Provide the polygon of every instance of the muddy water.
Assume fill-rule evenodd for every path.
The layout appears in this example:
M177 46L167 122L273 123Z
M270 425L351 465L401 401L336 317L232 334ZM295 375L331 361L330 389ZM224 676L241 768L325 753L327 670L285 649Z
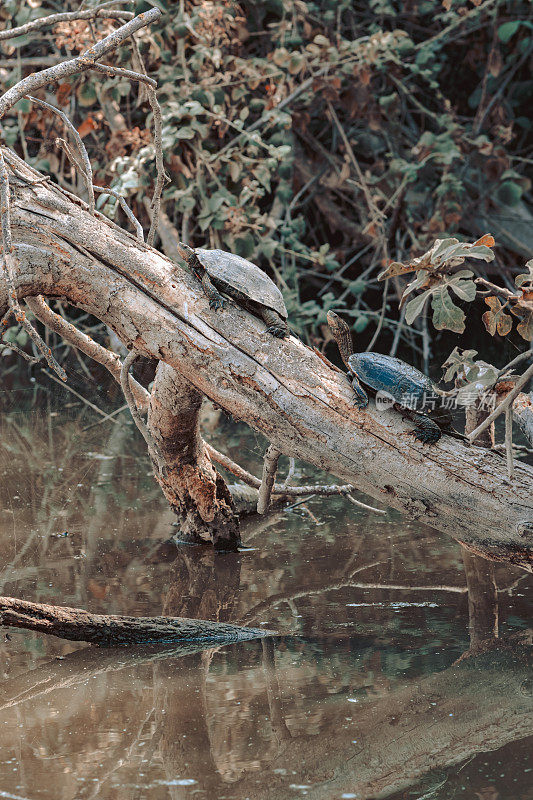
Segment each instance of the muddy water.
M0 797L33 800L184 800L188 798L274 800L303 797L333 800L374 797L503 800L533 799L533 679L526 647L516 641L531 625L531 577L516 569L497 566L499 638L488 651L461 658L469 650L469 612L461 550L456 543L392 514L382 518L356 508L343 499L316 500L247 526L242 535L249 549L237 555L216 556L205 548L157 546L169 536L171 519L126 415L94 427L98 417L69 405L51 417L8 412L0 420L0 594L80 607L101 613L182 615L269 626L283 633L280 637L201 651L109 652L21 631L1 629L0 724ZM214 442L257 470L261 443L224 423ZM324 478L307 469L302 479Z

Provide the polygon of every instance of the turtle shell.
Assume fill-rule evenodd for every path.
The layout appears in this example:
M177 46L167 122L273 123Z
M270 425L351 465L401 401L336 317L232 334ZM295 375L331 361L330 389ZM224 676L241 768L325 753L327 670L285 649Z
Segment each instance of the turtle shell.
M421 371L397 358L377 353L367 352L365 353L357 353L350 356L348 362L351 369L357 376L362 383L375 390L387 392L397 401L401 403L408 396L414 401L423 402L425 393L430 395L435 391L431 380Z
M196 248L195 253L209 275L215 282L227 284L231 288L243 294L251 300L275 311L286 321L288 314L281 292L271 279L258 267L249 261L237 255L220 250L209 250Z

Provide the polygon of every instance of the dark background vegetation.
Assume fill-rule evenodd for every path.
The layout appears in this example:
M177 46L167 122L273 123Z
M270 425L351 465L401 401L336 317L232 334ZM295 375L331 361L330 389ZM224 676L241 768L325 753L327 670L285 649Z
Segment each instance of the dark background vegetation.
M529 1L465 0L315 0L216 0L159 0L120 5L137 13L157 4L164 14L160 23L138 33L137 40L147 73L156 78L163 112L163 142L168 179L163 196L165 211L183 239L196 246L221 247L255 261L275 279L284 293L294 331L335 358L324 319L332 307L350 316L359 349L391 350L440 376L440 365L455 345L475 348L488 360L502 365L525 346L514 333L505 339L491 338L481 325L482 300L466 306L466 334L436 332L425 314L411 328L402 321L397 303L407 281L403 278L390 280L386 293L376 277L391 260L405 261L426 251L438 237L454 236L471 242L488 230L496 236L496 261L476 264L477 273L513 290L513 279L533 250L531 167L533 161L532 108L533 14ZM150 196L155 176L150 107L142 87L88 71L40 94L67 113L85 139L97 182L121 192L146 227L150 224L143 200ZM118 25L114 21L67 22L0 44L0 81L4 89L28 73L77 54ZM83 185L53 140L64 135L62 123L47 111L22 100L2 123L6 143L58 183L84 197ZM79 2L5 0L0 9L0 27L19 25L35 17L79 8ZM7 387L24 386L35 371L9 349L0 353L0 366ZM69 346L51 337L50 342L81 386L91 378ZM104 325L73 310L73 318L101 341L109 341ZM128 222L112 198L99 196L99 208L127 228ZM117 66L140 68L128 42L113 62ZM30 353L25 333L13 328L8 335Z

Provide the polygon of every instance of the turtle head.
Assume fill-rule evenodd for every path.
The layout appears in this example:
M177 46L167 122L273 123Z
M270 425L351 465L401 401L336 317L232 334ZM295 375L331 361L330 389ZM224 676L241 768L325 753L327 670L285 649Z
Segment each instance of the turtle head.
M327 312L327 321L339 349L343 361L350 371L353 371L348 363L350 357L353 353L353 347L351 337L350 329L347 323L331 310Z
M190 267L197 271L203 271L203 268L196 254L195 250L188 245L182 242L178 242L177 249L180 256L186 263Z

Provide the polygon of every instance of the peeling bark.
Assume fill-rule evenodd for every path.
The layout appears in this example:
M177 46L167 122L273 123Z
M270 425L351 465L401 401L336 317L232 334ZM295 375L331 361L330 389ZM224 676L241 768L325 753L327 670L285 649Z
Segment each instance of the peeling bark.
M265 331L264 324L229 300L223 312L211 311L200 286L185 270L100 216L90 217L81 201L75 203L58 187L42 182L31 186L12 172L13 167L30 181L40 176L12 152L4 150L12 185L13 238L19 261L14 278L18 297L35 295L60 296L104 320L132 350L168 363L199 391L267 437L280 452L310 462L410 516L484 552L526 566L533 564L533 468L517 463L514 480L508 481L503 458L480 447L471 448L445 435L435 446L418 443L395 410L378 412L373 405L362 411L354 408L352 392L344 375L295 338L274 341ZM0 315L7 309L6 286L0 282Z
M217 549L234 550L240 543L237 515L227 486L212 464L200 433L199 418L203 396L191 384L166 363L159 362L150 399L148 418L148 427L160 450L165 462L165 471L157 477L166 498L179 520L179 538L196 543L212 542Z

